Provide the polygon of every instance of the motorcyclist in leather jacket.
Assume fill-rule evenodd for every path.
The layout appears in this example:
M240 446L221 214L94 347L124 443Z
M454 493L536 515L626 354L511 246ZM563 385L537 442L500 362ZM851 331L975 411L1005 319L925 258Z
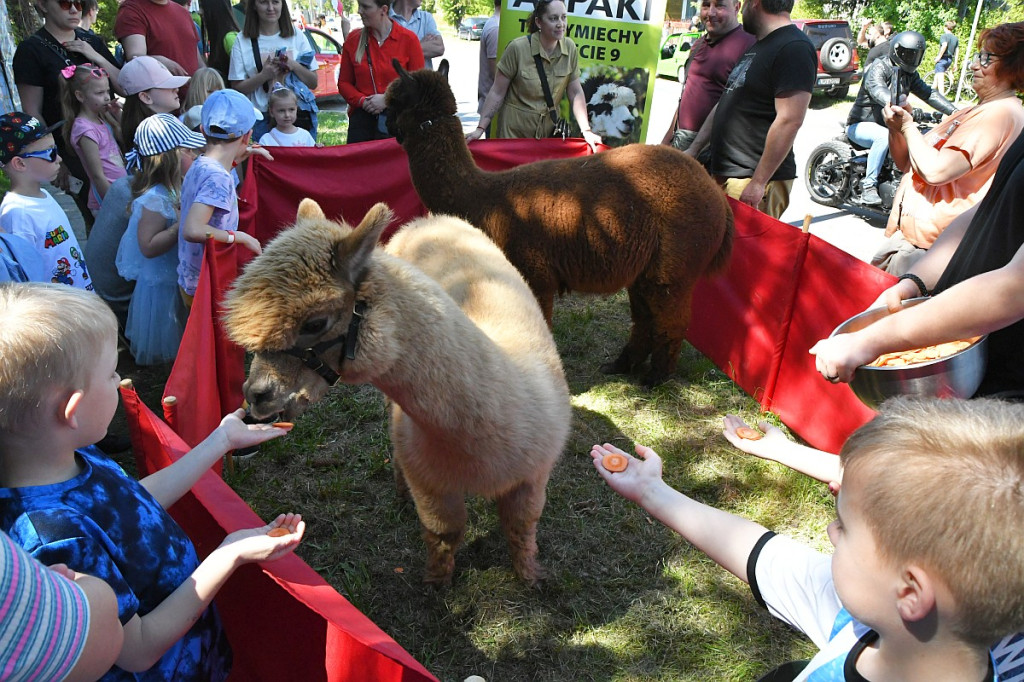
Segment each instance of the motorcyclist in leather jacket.
M882 203L876 188L879 173L884 163L888 148L888 132L882 114L883 108L889 103L900 104L900 98L912 93L946 115L955 111L954 105L920 78L916 71L923 58L926 45L924 37L915 31L905 31L890 38L890 49L888 55L874 60L866 72L857 97L847 119L847 137L853 142L869 149L868 153L866 174L862 184L862 200L864 204L875 205Z

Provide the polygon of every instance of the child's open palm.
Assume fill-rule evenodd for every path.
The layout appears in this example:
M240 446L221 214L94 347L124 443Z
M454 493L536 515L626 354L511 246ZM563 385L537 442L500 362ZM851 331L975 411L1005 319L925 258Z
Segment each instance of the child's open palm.
M300 544L306 526L300 514L288 513L279 515L275 520L264 526L236 531L228 535L221 544L221 548L228 548L234 552L242 562L269 561L277 559L293 551ZM281 527L289 533L282 535L270 535L269 533Z

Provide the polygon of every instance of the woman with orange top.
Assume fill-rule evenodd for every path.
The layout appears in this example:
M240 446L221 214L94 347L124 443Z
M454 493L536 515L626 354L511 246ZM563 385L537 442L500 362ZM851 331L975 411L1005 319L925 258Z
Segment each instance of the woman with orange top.
M1024 128L1024 108L1015 93L1024 89L1024 21L997 26L982 32L971 66L973 77L972 85L979 97L979 104L959 110L923 136L906 109L888 106L883 113L889 132L890 153L898 166L906 172L897 191L886 231L887 241L872 259L872 263L896 275L906 273L955 217L976 204L988 191L1000 160Z

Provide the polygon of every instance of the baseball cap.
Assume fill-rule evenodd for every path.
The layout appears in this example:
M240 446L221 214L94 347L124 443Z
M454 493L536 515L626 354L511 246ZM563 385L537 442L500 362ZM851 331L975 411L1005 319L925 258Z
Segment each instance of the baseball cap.
M23 112L16 111L0 116L0 164L5 165L21 152L23 148L51 133L63 125L65 121L61 121L49 126L44 126L40 120Z
M262 114L255 110L249 98L235 90L223 89L211 93L203 105L201 115L201 129L207 136L220 139L231 140L239 138L251 131L256 120L263 118Z
M152 88L173 89L181 87L191 79L187 76L173 76L165 66L153 57L144 55L133 58L122 67L118 76L118 82L128 95L133 95Z
M154 156L178 148L198 149L206 146L206 140L203 135L191 131L172 114L160 113L145 118L139 125L134 136L134 148L127 153L127 168L131 169L141 167L140 157Z

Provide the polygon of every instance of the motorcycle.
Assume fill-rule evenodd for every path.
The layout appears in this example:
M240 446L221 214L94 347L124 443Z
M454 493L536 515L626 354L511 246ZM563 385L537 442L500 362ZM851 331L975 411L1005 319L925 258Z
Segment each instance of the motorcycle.
M804 174L805 186L813 202L829 207L854 206L886 219L891 211L895 194L903 174L888 153L878 177L877 190L882 203L871 205L863 203L861 182L866 174L868 149L849 140L846 134L844 124L842 134L817 146L809 155ZM913 109L913 119L923 134L942 119L941 112L925 112L920 109Z

